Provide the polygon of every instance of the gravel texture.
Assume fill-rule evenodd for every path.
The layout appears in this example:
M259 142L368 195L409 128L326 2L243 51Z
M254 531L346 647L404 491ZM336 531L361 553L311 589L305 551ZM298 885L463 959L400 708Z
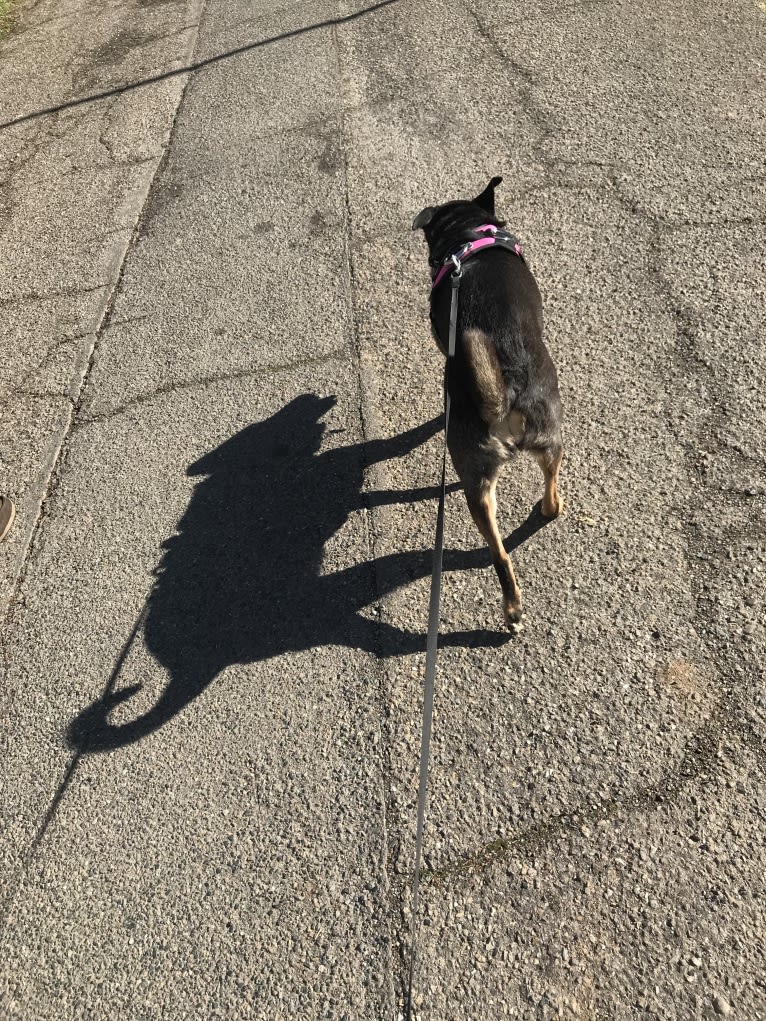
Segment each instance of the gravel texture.
M427 602L438 468L441 359L428 333L426 249L409 224L423 205L474 193L499 172L498 207L522 243L543 292L547 342L558 368L565 414L564 517L540 530L531 512L543 489L534 461L514 463L500 482L500 517L526 601L525 627L511 638L503 631L498 585L459 491L451 486L415 995L418 1019L766 1019L764 970L766 471L764 62L766 15L759 4L495 3L220 3L57 8L41 0L0 47L0 302L9 352L0 369L0 487L20 503L19 521L0 552L8 612L3 633L0 1014L16 1019L397 1018L404 1003Z

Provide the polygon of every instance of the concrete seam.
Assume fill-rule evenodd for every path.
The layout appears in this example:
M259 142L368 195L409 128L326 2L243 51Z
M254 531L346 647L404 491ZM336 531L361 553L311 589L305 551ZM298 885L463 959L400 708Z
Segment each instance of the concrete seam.
M350 198L348 144L345 115L345 109L342 105L338 115L337 137L342 160L344 215L346 223L344 254L346 263L347 290L350 315L350 348L357 378L358 412L365 444L380 431L362 369L362 354L355 299L357 283L352 244L352 231L353 219ZM381 870L384 887L384 900L388 908L388 919L395 918L394 885L389 874L391 855L389 846L390 838L389 814L392 802L390 787L391 764L391 749L385 721L386 694L384 672L379 656L376 664L381 756L381 810L382 839ZM368 552L372 560L374 588L377 602L380 602L380 586L376 567L378 544L372 508L367 505L365 519ZM388 927L388 971L386 987L388 1013L396 1017L396 993L394 969L394 934L389 921ZM333 25L332 36L336 56L339 91L343 94L343 65L337 27ZM372 479L375 488L382 488L383 472L378 464L365 464L364 469L365 479ZM405 964L402 956L401 967Z

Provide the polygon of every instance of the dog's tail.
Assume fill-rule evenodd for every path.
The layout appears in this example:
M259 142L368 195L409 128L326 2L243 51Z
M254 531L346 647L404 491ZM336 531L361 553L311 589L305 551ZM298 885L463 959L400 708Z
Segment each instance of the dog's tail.
M506 404L506 390L499 360L490 339L483 331L476 329L466 329L462 335L463 347L470 370L473 395L481 418L491 427L495 426L507 416L509 410Z

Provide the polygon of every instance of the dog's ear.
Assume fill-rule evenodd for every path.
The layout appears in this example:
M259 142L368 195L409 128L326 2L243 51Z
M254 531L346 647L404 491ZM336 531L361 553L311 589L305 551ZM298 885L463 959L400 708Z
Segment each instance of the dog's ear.
M504 180L499 176L495 176L490 181L486 188L473 201L487 212L490 216L495 217L494 189Z
M436 211L435 207L425 207L415 218L412 225L412 230L423 229L430 223Z

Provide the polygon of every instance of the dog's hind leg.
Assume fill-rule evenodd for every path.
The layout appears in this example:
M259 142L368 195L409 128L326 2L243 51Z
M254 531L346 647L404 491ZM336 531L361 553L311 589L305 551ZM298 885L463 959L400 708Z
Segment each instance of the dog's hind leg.
M500 582L503 599L503 609L506 622L509 627L520 621L522 614L522 606L521 593L514 572L511 560L504 547L496 522L496 498L495 491L497 475L492 478L464 479L464 486L470 512L480 532L489 548L493 564Z
M532 451L534 456L541 468L544 476L544 493L541 507L543 515L548 518L554 518L561 514L564 504L558 492L558 477L563 455L563 449L559 439L546 448Z

